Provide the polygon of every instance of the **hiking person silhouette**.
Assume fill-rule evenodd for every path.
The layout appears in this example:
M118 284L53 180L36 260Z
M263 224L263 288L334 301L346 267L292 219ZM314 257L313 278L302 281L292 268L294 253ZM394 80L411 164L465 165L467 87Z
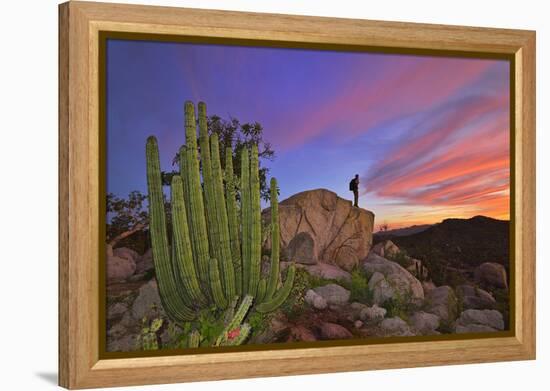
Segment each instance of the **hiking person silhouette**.
M354 202L353 206L358 207L359 187L359 176L357 173L354 178L350 181L349 186L349 190L354 192Z

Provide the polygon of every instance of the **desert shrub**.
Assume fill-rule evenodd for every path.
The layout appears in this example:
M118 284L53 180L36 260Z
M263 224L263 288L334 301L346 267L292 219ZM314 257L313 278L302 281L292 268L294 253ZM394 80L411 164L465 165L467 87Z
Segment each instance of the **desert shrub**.
M351 271L351 282L345 284L346 289L350 290L351 294L350 297L350 301L354 302L355 301L360 302L366 304L371 304L373 299L373 293L368 286L369 276L362 269L356 268Z
M409 314L415 310L414 305L412 301L412 296L410 292L402 294L396 291L393 297L385 301L382 305L387 311L387 317L393 317L397 316L406 321L408 320Z
M386 257L390 260L397 263L401 266L405 268L407 268L412 265L412 263L411 259L406 252L406 251L402 250L397 252L388 254Z

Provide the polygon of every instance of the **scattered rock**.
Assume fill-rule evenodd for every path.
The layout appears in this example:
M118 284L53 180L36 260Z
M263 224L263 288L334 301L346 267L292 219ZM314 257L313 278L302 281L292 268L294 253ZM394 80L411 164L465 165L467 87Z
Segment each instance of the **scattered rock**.
M150 248L140 257L136 260L136 274L141 274L154 269L153 257L152 253L152 249Z
M394 244L391 240L386 240L377 244L372 248L371 252L384 258L393 256L394 255L400 252L400 250L398 246Z
M314 335L312 331L311 331L305 327L300 325L296 325L298 326L293 326L290 330L290 338L288 338L292 341L297 341L312 342L317 340L316 336Z
M305 299L306 303L307 303L316 309L323 310L327 308L327 300L323 297L314 291L314 290L311 289L306 292Z
M438 333L436 330L440 325L439 318L437 315L424 312L425 311L420 311L414 313L409 319L411 326L419 333L423 335L432 335Z
M458 297L462 302L463 309L495 309L496 301L492 295L488 292L480 288L475 287L468 285L461 285L456 288L456 293Z
M425 302L426 306L425 311L429 313L437 315L442 320L446 322L452 322L456 319L458 310L457 301L455 294L451 287L447 286L440 286L430 291L427 296Z
M117 323L108 330L107 334L108 338L119 339L127 333L127 329L122 324L118 323Z
M420 301L424 299L424 291L420 282L405 269L395 262L390 261L372 252L371 252L363 263L363 269L368 273L373 274L377 272L381 273L389 284L391 288L397 292L403 297L409 296L414 301Z
M117 339L109 339L108 342L107 351L112 352L130 352L138 349L137 344L137 334L129 334Z
M134 274L136 270L136 264L134 260L126 258L118 257L119 256L107 256L106 268L107 272L107 279L109 282L126 280Z
M503 265L496 263L491 262L487 262L478 266L475 271L475 276L476 282L486 285L490 287L508 289L508 280L506 271Z
M380 324L381 329L388 335L397 336L406 336L413 335L409 327L406 322L399 317L395 316L396 317L384 319Z
M370 323L374 323L379 322L383 320L387 312L388 311L384 308L380 307L379 306L375 304L371 307L368 307L364 309L360 312L360 319L366 322Z
M156 314L163 314L161 300L158 291L156 279L153 279L141 287L137 296L132 306L132 317L139 320L146 316L151 316L152 313Z
M108 307L107 312L107 317L108 319L112 319L120 317L125 314L128 310L128 308L126 304L118 302Z
M364 209L352 207L352 203L337 196L334 192L324 189L318 189L298 193L279 203L280 234L282 254L288 256L295 250L289 251L290 244L296 236L306 232L313 241L313 250L311 254L307 252L305 259L309 259L310 254L314 262L323 262L337 265L345 270L349 271L358 264L360 260L366 257L372 245L372 233L374 221L374 214ZM262 212L262 217L265 222L269 222L271 218L269 207ZM266 250L271 248L270 235L267 236L263 246ZM307 236L302 235L300 241L309 243Z
M356 329L360 329L363 325L363 321L359 320L357 320L354 322L354 326Z
M502 315L498 310L481 310L469 309L462 312L456 323L456 333L475 332L479 332L503 330L504 328L504 323Z
M321 335L324 339L346 339L354 337L347 329L340 325L333 323L325 322L320 325L320 329Z
M340 281L351 282L351 274L337 266L327 263L323 262L319 262L314 265L304 265L302 266L310 275L321 278Z
M123 258L134 261L135 263L140 257L140 255L134 250L129 248L123 247L119 247L121 248L115 248L113 251L113 255L118 257Z
M324 298L329 305L337 305L337 306L346 304L349 300L351 292L340 286L336 284L329 284L312 289L316 292L315 293Z

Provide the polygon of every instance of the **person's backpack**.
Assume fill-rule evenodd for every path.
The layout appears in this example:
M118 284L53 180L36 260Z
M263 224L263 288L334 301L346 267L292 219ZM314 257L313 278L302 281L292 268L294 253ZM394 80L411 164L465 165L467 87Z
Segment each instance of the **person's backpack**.
M349 183L349 190L352 191L354 190L355 186L355 179L352 179Z

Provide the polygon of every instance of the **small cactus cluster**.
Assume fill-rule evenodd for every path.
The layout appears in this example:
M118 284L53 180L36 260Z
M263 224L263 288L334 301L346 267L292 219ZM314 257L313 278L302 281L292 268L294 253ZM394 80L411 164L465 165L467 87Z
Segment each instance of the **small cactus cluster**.
M164 206L164 197L157 140L153 135L147 139L146 150L151 242L159 292L165 311L171 319L178 323L192 321L201 310L214 306L233 315L226 323L226 327L215 343L215 346L242 344L250 333L250 326L242 323L251 307L262 313L273 311L285 301L293 285L295 270L294 264L289 267L284 283L280 288L279 257L279 230L277 184L275 178L271 178L271 224L272 246L270 272L265 278L261 274L261 214L258 146L241 150L241 163L240 182L233 172L233 151L228 147L225 152L225 173L221 165L218 134L209 135L207 127L206 104L198 103L199 125L198 144L194 104L190 102L185 102L185 134L186 144L179 149L180 174L172 177L170 196L172 220L172 241L170 246ZM199 347L200 335L194 330L189 337L190 347Z

